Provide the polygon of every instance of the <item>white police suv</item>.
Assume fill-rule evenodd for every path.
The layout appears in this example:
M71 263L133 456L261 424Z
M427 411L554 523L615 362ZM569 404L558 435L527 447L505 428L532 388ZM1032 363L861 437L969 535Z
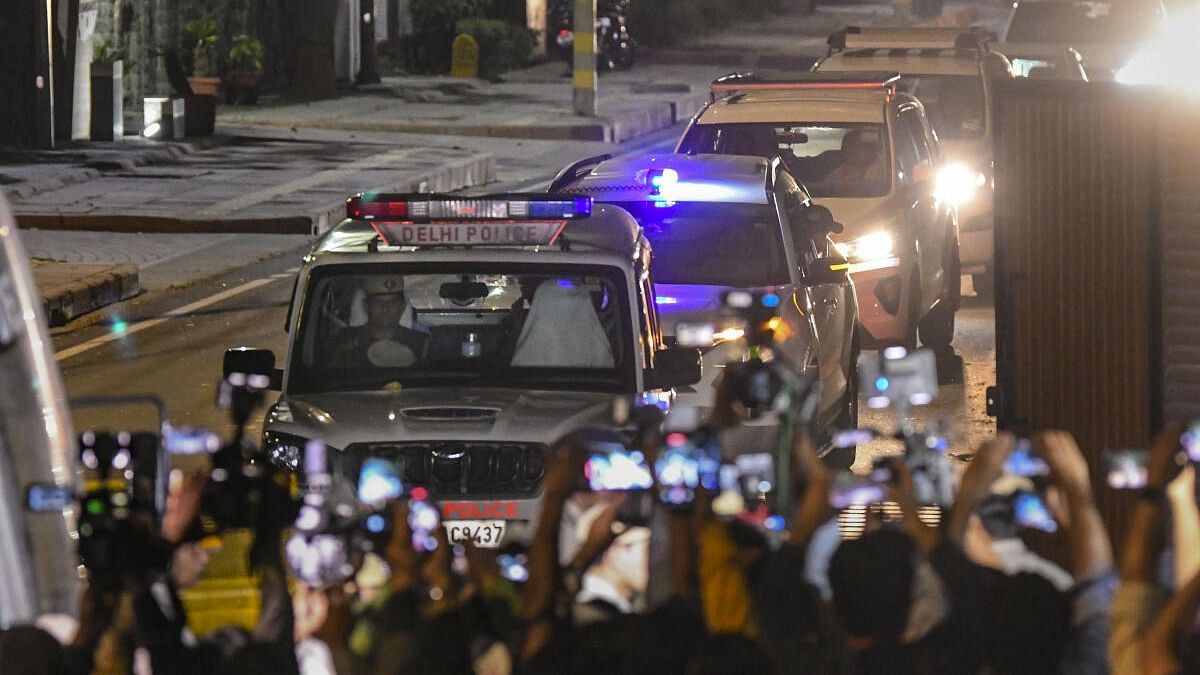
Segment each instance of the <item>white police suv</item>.
M361 477L368 458L390 462L406 489L422 488L438 503L451 540L473 539L479 546L497 546L513 521L528 523L537 515L547 448L578 427L607 421L613 398L686 386L700 380L700 358L696 348L665 349L651 285L651 249L636 221L625 211L578 196L508 195L477 197L374 194L349 198L346 219L318 241L300 269L288 319L289 347L281 370L269 351L241 348L226 352L225 372L269 372L283 393L266 417L263 436L274 462L296 470L306 441L317 438L327 444L336 471L353 482Z

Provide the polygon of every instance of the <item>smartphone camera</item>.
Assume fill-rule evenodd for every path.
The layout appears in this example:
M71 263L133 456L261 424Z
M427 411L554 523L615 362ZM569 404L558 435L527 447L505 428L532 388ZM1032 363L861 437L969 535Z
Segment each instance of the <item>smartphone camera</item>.
M933 401L938 391L936 359L933 351L926 349L910 352L902 347L897 346L884 349L876 356L869 354L860 355L858 364L861 388L866 393L868 406L873 409L882 409L896 404L913 405L927 405Z
M639 450L626 448L623 444L604 442L589 443L589 457L584 466L584 477L589 489L594 492L644 490L652 487L653 481L644 453Z
M502 577L507 580L513 583L523 583L528 580L529 574L527 563L527 556L523 554L502 554L497 557L497 562Z
M1018 526L1050 533L1057 531L1058 527L1043 498L1034 492L1020 491L1013 495L1013 511L1014 521Z
M1187 427L1181 436L1180 441L1181 446L1190 461L1194 463L1200 463L1200 420L1193 420Z
M1010 475L1029 478L1048 476L1050 472L1049 465L1041 458L1034 453L1032 443L1027 440L1020 440L1007 461L1004 470Z
M31 484L27 491L26 507L29 511L41 513L48 512L62 512L74 502L75 495L71 487L52 484Z
M437 529L440 525L440 516L437 508L425 500L426 493L420 488L414 490L413 498L409 503L408 523L412 532L412 542L414 550L420 553L432 552L437 549L438 541L436 534Z
M665 446L661 451L655 467L658 480L659 496L662 503L669 506L683 508L693 503L697 489L701 487L715 491L719 486L719 461L716 450L711 444L704 446L697 445L696 440L681 432L670 432L665 439Z
M1114 489L1120 490L1145 488L1148 483L1148 474L1147 463L1149 455L1148 451L1124 449L1106 452L1106 461L1107 481L1109 486Z
M364 460L360 471L357 494L358 500L367 505L380 506L389 501L399 498L403 493L403 486L400 476L400 469L393 460L377 457L369 457Z

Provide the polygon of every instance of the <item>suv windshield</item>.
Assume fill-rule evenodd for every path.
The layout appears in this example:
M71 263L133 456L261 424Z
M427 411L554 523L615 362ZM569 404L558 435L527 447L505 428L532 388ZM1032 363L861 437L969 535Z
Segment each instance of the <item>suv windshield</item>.
M1090 44L1138 44L1149 37L1158 20L1155 4L1144 2L1106 2L1040 0L1033 2L1021 2L1016 6L1006 37L1008 43L1061 43L1075 46Z
M790 278L783 246L781 225L773 205L706 202L621 202L616 204L630 212L641 225L652 246L652 266L656 283L673 284L754 287L789 283Z
M813 197L876 197L886 195L891 188L890 159L887 150L887 138L883 124L847 124L815 123L795 125L767 123L741 123L721 125L694 125L682 142L681 151L690 154L729 154L780 157L792 175L804 185Z
M444 263L436 265L342 265L317 268L310 281L289 375L289 393L372 390L402 386L516 387L526 389L574 390L623 392L633 390L634 348L626 283L620 269L605 266L489 265Z
M976 75L904 75L899 84L899 90L917 97L923 104L926 114L941 140L955 140L979 137L983 134L985 125L984 97L981 77Z

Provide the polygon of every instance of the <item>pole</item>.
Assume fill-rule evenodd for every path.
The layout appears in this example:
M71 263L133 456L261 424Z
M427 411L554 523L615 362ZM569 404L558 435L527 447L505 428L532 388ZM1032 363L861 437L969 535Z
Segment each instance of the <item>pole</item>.
M385 0L360 0L359 20L360 24L360 59L359 70L356 80L356 84L374 84L382 81L377 71L376 48L376 41L375 36L377 15L374 10L376 1L383 2Z
M43 148L53 148L55 124L54 119L54 32L55 34L53 0L38 0L35 16L37 21L37 36L34 42L35 52L35 68L33 82L35 94L34 147Z
M574 113L578 116L592 117L597 115L596 102L597 83L595 37L596 11L596 0L575 0L574 19L574 74L573 78L574 90Z

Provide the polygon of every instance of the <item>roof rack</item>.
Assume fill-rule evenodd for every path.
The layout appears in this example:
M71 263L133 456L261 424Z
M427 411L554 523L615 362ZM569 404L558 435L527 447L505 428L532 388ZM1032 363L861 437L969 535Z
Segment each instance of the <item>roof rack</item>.
M881 28L850 26L830 35L827 40L829 56L848 49L881 48L908 49L974 49L980 51L987 51L988 43L996 40L995 34L981 27L955 27Z
M722 96L729 96L753 91L770 90L774 91L787 90L876 89L893 96L901 74L893 71L857 72L816 71L801 74L789 79L772 79L762 78L751 72L734 72L710 82L710 102Z

